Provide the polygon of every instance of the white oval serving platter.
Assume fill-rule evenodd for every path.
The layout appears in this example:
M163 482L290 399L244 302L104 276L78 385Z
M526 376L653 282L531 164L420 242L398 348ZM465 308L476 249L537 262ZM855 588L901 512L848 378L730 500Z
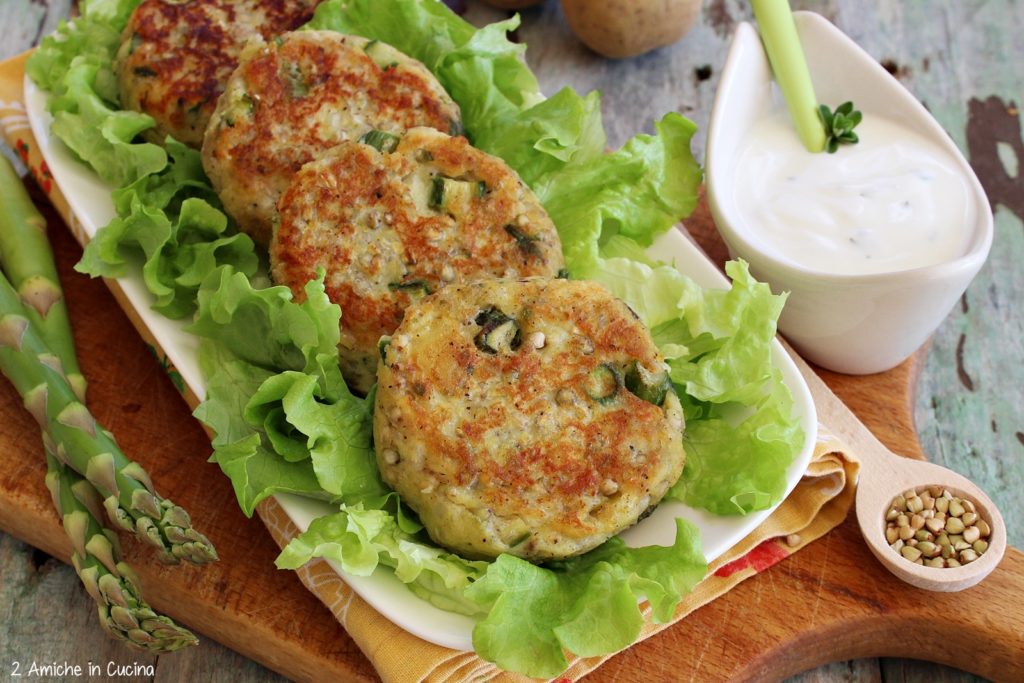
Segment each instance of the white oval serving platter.
M25 77L25 100L33 134L56 182L82 227L74 231L83 245L114 217L110 186L99 179L88 167L77 161L63 143L50 135L51 118L46 109L47 95ZM472 650L473 618L440 610L415 596L387 568L379 567L369 577L351 576L332 563L333 567L361 598L398 626L427 641L456 650ZM629 546L670 545L675 538L675 517L684 517L700 529L704 554L710 563L742 539L770 515L774 507L740 517L714 515L676 502L667 502L622 536ZM140 273L135 272L116 281L124 294L123 306L131 306L134 320L146 327L196 397L203 397L206 391L197 360L198 340L183 330L186 322L169 320L152 310L153 297L145 288ZM806 437L801 451L788 469L785 496L790 493L806 469L813 452L817 431L816 408L802 376L779 341L773 343L773 358L794 398L794 408ZM648 253L660 260L670 262L700 285L707 288L726 288L729 282L682 231L671 230L657 240ZM282 493L274 497L298 529L305 530L314 518L334 511L328 504Z

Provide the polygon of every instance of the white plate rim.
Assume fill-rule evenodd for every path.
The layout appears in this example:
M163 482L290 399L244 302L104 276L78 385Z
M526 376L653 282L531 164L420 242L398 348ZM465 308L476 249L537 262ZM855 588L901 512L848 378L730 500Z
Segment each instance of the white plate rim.
M646 537L656 534L662 543L672 543L677 515L695 523L701 531L702 547L709 564L758 527L793 490L808 466L814 451L818 422L813 398L799 370L777 338L772 344L772 356L793 396L793 407L806 437L802 449L787 470L786 491L775 506L740 517L717 516L673 501L661 504L649 517L622 535L630 546L654 542ZM78 161L60 140L50 135L51 116L46 109L48 94L37 87L26 74L24 87L26 109L37 145L79 225L71 230L83 245L115 216L110 187L90 169ZM385 567L379 567L369 576L352 576L330 561L331 567L363 600L396 625L424 640L453 650L472 651L472 631L474 619L442 610L417 597ZM198 365L198 339L184 331L185 322L168 320L151 309L153 297L146 289L140 273L133 272L111 284L121 289L120 304L130 306L134 324L143 326L177 370L194 397L204 397L205 387ZM657 260L670 262L704 288L726 288L729 282L684 232L673 229L661 236L648 251ZM303 532L317 516L333 512L330 505L289 494L276 494L274 498L295 526Z

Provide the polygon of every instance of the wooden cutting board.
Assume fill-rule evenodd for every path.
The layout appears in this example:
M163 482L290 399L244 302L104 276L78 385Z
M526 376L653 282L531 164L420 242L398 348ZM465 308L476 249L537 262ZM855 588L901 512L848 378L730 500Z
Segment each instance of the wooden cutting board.
M376 673L348 635L291 572L274 570L277 548L259 521L242 516L228 481L207 459L209 440L151 350L146 347L103 283L89 279L71 270L82 252L55 215L44 207L65 285L83 369L90 382L90 405L96 417L116 434L123 449L147 468L166 496L186 507L215 544L222 559L211 567L163 567L132 539L124 542L126 558L135 566L152 605L201 633L295 680L373 681ZM1024 597L1024 554L1011 547L997 570L978 586L958 594L934 594L909 587L888 574L863 545L852 513L839 528L661 633L611 659L587 680L646 680L745 681L776 680L830 661L879 656L913 657L948 664L999 681L1024 681L1024 615L1017 607ZM43 484L45 470L38 430L9 383L2 382L0 394L0 528L67 562L71 551ZM910 457L923 458L912 424L913 391L918 357L885 374L856 378L820 372L826 383L887 446ZM699 244L720 264L726 255L703 204L686 225Z

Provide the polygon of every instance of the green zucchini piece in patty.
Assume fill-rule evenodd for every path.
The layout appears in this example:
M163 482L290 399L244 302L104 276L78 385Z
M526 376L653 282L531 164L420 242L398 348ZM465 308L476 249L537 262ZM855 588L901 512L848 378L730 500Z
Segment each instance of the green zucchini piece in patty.
M383 153L389 153L395 150L400 140L399 136L381 130L373 129L360 137L359 142L366 144L374 148Z
M639 363L634 361L626 371L624 382L626 389L641 399L660 407L664 401L666 393L671 387L671 381L667 372L652 373Z
M430 208L437 210L444 210L456 205L464 205L475 197L481 197L480 186L477 182L460 180L443 176L435 176L432 181L429 203Z
M517 350L521 344L521 331L516 321L497 308L492 306L479 312L474 321L481 329L474 338L474 342L478 349L489 354L506 353Z
M604 404L614 399L623 383L620 371L612 365L605 363L592 370L588 377L586 390L589 397L599 403Z

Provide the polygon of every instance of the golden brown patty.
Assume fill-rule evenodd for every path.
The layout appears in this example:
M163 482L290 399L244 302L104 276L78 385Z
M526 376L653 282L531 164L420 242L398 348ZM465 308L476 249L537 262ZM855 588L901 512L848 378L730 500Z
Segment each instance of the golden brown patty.
M564 264L558 232L533 193L503 161L474 148L462 137L452 137L429 128L413 128L401 139L383 135L377 142L386 150L397 145L390 154L357 142L342 143L301 169L279 201L280 222L269 250L274 281L288 285L301 300L305 284L324 268L327 295L342 308L341 365L350 386L365 393L376 380L378 338L395 331L408 304L452 282L464 282L493 277L555 276Z
M310 19L319 0L145 0L135 9L123 34L115 65L122 107L148 114L154 118L156 127L143 133L149 141L162 144L167 134L196 149L201 146L205 129L245 42L254 37L268 38L297 28Z
M534 561L567 557L587 551L629 526L660 500L681 474L684 462L682 406L668 382L666 366L644 325L600 284L578 281L535 279L523 281L493 280L450 286L412 305L382 353L374 416L374 434L378 465L384 478L418 514L434 541L469 557L493 557L505 551Z
M203 166L225 207L241 228L264 246L270 242L277 201L299 168L339 142L358 139L373 128L397 134L416 126L426 126L447 132L461 128L459 109L424 65L383 43L326 31L303 31L289 34L268 43L252 42L246 47L210 122L202 148Z

